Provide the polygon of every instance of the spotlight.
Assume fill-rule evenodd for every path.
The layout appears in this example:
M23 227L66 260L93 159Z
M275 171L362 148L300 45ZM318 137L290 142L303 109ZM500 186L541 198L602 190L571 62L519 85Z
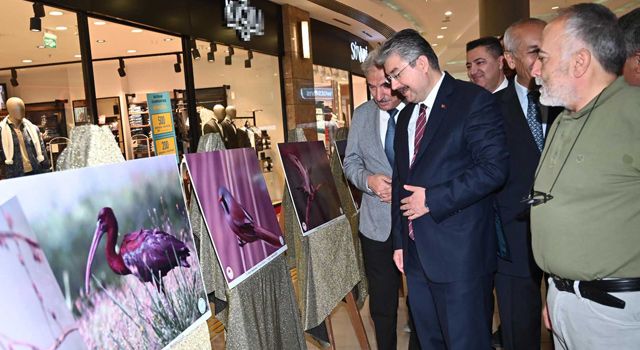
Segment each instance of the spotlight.
M210 44L210 51L213 52L217 52L217 47L216 43L212 42Z
M229 46L228 52L229 56L233 56L234 54L234 48L231 46Z
M225 56L225 65L231 65L232 63L232 56Z
M217 50L217 46L214 42L210 43L210 49L208 53L207 54L207 59L209 62L213 62L215 61L215 57L214 52L218 51Z
M118 73L120 77L124 77L126 76L125 65L124 61L121 57L119 60L119 67L117 70Z
M42 3L36 2L33 5L34 17L36 17L40 18L45 17L44 5Z
M245 69L246 68L251 68L251 59L246 59L244 62Z
M253 59L253 54L252 50L249 49L248 52L248 58L249 60Z
M192 58L195 60L199 60L201 57L200 53L197 47L196 41L195 39L191 39L190 44L191 42L191 48Z
M16 69L11 69L11 77L10 82L13 87L17 87L19 84L17 80L17 73Z
M175 64L174 65L174 70L176 73L180 73L181 71L181 64L182 62L180 54L176 54L176 60L177 60Z
M31 17L30 20L30 31L35 32L39 32L42 30L41 19L42 18L36 17Z

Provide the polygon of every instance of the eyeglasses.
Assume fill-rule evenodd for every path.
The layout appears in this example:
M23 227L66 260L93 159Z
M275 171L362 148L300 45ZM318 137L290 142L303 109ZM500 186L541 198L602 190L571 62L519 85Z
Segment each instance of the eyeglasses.
M388 74L385 78L387 83L390 84L391 84L392 80L396 80L397 82L404 70L415 62L416 62L417 58L408 63L401 69L396 73L394 74Z
M551 194L546 193L532 190L529 196L523 199L521 202L533 206L537 206L541 204L547 203L549 201L554 198Z

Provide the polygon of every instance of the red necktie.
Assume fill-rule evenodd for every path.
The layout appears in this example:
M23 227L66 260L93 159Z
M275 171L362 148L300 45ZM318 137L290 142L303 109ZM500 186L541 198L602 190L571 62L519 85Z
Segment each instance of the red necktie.
M416 123L416 127L414 141L414 150L412 159L410 164L410 168L412 167L417 155L426 127L426 112L427 106L424 104L420 104L420 109L418 118ZM412 220L409 220L408 226L409 232L409 237L413 240L415 240L414 232L413 227Z

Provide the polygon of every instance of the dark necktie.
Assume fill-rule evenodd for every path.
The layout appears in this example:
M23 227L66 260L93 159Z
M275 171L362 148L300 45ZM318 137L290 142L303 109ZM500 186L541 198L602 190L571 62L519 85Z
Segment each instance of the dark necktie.
M416 122L416 126L414 142L414 149L413 156L411 162L410 167L412 167L417 155L420 145L422 139L426 128L426 112L427 106L424 104L420 104L419 116ZM412 220L409 220L408 224L409 234L410 239L415 240L414 230L413 227Z
M528 103L526 119L531 132L539 151L542 151L544 144L544 138L540 116L540 112L538 102L538 91L533 90L527 94Z
M385 136L384 149L386 155L388 160L393 168L394 162L394 148L393 150L394 145L395 127L395 116L399 111L395 108L388 111L387 112L390 116L388 120L386 132Z

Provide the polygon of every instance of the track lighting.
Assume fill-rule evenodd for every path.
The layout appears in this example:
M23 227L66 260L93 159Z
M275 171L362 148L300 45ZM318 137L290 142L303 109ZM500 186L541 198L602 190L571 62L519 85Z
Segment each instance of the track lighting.
M229 46L228 52L229 56L233 56L235 52L234 53L234 48L231 46Z
M176 60L177 60L175 64L174 65L174 70L176 73L180 73L181 71L181 64L182 62L180 54L176 54Z
M192 58L195 60L199 60L201 57L200 53L197 47L196 41L195 39L191 39L190 44L191 42L191 48Z
M45 13L44 6L42 3L36 2L33 5L34 17L36 17L40 18L45 17Z
M218 51L217 50L217 46L214 42L210 43L210 50L207 54L207 59L209 62L213 62L215 61L215 57L214 52Z
M248 52L248 58L249 60L253 59L253 53L251 49L249 49Z
M10 82L13 87L17 87L19 84L17 80L17 73L16 69L11 69L11 77Z
M246 68L251 68L251 59L246 59L244 62L245 69Z
M225 56L225 65L232 65L232 57L230 56Z
M120 77L125 77L126 75L124 59L123 58L119 58L119 67L117 70L118 73Z
M30 20L30 31L35 32L39 32L42 30L41 19L42 18L36 17L31 17Z

